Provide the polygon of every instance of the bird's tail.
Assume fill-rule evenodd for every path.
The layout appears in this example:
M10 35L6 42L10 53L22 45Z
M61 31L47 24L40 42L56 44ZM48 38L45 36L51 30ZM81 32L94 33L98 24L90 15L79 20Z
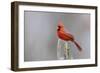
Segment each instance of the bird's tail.
M73 41L74 43L77 47L79 51L82 51L82 49L79 44L75 41Z

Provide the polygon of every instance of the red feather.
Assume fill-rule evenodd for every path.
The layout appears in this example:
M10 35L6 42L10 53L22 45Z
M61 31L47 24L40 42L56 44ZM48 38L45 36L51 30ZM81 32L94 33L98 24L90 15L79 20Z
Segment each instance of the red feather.
M80 52L82 49L78 43L74 40L74 36L67 32L65 32L63 23L60 21L58 25L57 33L59 38L65 41L70 41L74 43L77 47Z

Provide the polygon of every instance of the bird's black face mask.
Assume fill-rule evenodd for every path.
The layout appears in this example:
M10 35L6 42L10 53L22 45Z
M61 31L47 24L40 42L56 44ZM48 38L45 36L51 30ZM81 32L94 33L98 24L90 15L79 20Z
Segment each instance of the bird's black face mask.
M58 29L57 30L59 31L61 27L62 26L58 26Z

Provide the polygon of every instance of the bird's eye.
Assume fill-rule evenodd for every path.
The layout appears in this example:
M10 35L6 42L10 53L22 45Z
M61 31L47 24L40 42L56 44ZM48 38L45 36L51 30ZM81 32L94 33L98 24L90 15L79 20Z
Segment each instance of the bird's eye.
M60 26L57 27L60 28Z

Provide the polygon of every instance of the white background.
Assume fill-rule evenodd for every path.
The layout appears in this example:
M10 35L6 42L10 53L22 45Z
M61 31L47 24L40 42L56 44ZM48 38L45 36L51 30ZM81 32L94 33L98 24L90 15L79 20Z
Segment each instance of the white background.
M0 73L14 73L14 72L10 70L10 63L11 59L10 61L11 57L10 58L11 51L11 13L10 8L11 10L11 4L10 6L11 1L15 1L13 0L0 0ZM47 73L52 73L50 72L55 73L59 73L57 72L62 73L72 73L76 72L78 73L82 72L81 73L89 72L94 73L99 73L100 71L100 66L97 67L93 67L79 68L62 69L48 70L31 71L25 71L27 72L23 71L22 73L34 73L32 72L37 73L42 73L40 72ZM99 2L100 4L100 1L98 0L58 0L60 1L56 0L29 0L32 1L36 2L41 2L56 3L61 3L72 4L76 4L81 5L79 4L84 5L95 5L93 6L97 5L96 6L98 5L100 8ZM98 53L100 50L100 46L98 46ZM100 23L99 21L98 23L98 28L100 27L99 23ZM19 0L22 1L30 1L28 0ZM99 17L100 15L98 13L98 15L98 20L100 17ZM98 32L98 36L99 38L100 36L100 35ZM100 57L97 58L99 58L98 61L98 62L100 61ZM100 40L98 37L98 41L100 41ZM97 31L100 32L100 29ZM98 9L99 12L97 12L100 13L100 9L99 11ZM100 53L97 54L100 55ZM100 63L98 64L100 65Z

